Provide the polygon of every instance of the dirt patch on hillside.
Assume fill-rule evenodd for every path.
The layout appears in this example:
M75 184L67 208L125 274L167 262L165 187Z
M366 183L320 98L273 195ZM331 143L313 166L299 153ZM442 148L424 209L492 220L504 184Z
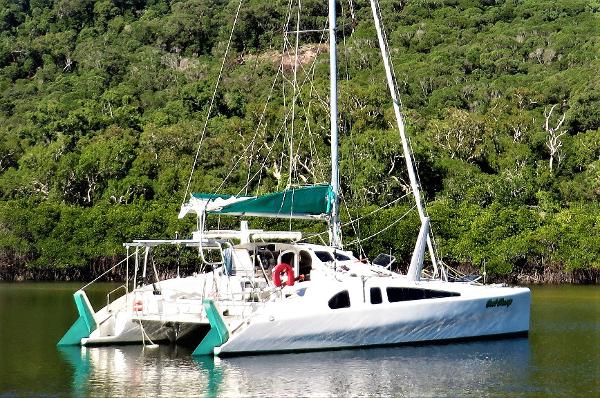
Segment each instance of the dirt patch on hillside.
M258 54L248 54L243 56L241 60L245 63L260 62L271 62L277 64L281 63L282 66L285 71L293 70L296 59L295 49L293 48L283 54L276 51L269 51ZM300 47L298 51L298 66L307 66L311 64L320 53L328 52L329 48L329 44L308 44Z

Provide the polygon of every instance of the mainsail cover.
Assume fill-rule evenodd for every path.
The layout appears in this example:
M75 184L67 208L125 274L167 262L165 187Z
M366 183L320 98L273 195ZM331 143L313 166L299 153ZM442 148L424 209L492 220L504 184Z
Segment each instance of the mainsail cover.
M334 195L331 185L326 184L292 188L283 191L260 196L243 196L194 193L189 202L183 205L180 214L180 218L189 212L217 214L240 216L251 216L285 218L312 219L325 219L331 214Z

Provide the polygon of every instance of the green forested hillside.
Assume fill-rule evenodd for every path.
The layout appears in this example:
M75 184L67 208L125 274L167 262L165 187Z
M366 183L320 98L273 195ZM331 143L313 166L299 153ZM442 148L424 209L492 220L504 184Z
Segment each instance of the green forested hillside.
M191 184L193 191L232 193L272 191L289 183L323 182L328 180L328 67L326 42L318 31L327 25L326 0L302 0L300 29L312 31L302 35L298 101L292 103L293 60L279 56L281 49L294 54L295 33L283 40L289 1L244 0L212 108L211 99L238 5L236 0L0 0L0 279L30 269L103 267L123 255L123 240L164 237L193 230L194 219L177 220L198 146L202 142ZM569 274L597 275L600 268L600 6L599 0L380 0L405 116L440 254L448 264L478 268L499 276ZM406 194L408 183L367 0L338 1L340 77L341 167L345 218L366 214ZM343 230L348 242L371 236L392 222L393 226L362 244L368 255L391 251L407 263L418 231L415 212L396 222L411 206L409 197ZM297 29L295 1L287 30ZM293 108L295 120L283 116ZM294 155L290 172L290 142Z

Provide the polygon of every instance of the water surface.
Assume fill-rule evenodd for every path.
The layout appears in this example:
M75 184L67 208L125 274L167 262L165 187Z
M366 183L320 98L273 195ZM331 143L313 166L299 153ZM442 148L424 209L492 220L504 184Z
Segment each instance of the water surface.
M149 349L138 346L84 348L70 347L59 349L55 345L76 317L71 294L81 285L58 283L24 283L20 284L0 284L0 396L154 396L158 397L207 396L415 396L491 396L495 397L548 396L597 396L600 389L600 289L595 286L533 287L531 331L529 337L436 345L414 346L216 359L192 359L190 348L171 346ZM106 293L117 285L99 284L87 292L96 310L105 304Z

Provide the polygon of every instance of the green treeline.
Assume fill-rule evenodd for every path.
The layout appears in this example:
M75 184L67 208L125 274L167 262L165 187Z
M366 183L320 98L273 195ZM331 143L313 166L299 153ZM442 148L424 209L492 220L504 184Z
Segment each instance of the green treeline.
M301 36L297 102L292 89L295 33L282 40L290 1L243 0L216 96L213 92L238 5L235 0L0 0L0 270L92 267L124 257L123 241L188 234L196 224L193 217L177 220L196 153L199 159L190 184L194 192L263 193L286 187L287 183L327 182L329 170L327 42L319 31L327 26L327 1L302 0L300 29L311 31ZM600 6L599 0L379 0L409 134L440 254L449 265L475 268L497 276L599 271L600 265ZM357 238L369 256L391 251L403 263L408 263L419 226L414 211L403 217L412 206L410 197L382 210L375 210L406 194L410 188L367 0L338 1L338 38L340 86L341 160L344 220L374 213L343 229L348 248L358 251ZM251 220L251 226L288 229L289 221ZM296 2L292 2L288 31L296 30ZM324 226L298 223L305 230L322 231ZM236 220L213 220L231 226Z

